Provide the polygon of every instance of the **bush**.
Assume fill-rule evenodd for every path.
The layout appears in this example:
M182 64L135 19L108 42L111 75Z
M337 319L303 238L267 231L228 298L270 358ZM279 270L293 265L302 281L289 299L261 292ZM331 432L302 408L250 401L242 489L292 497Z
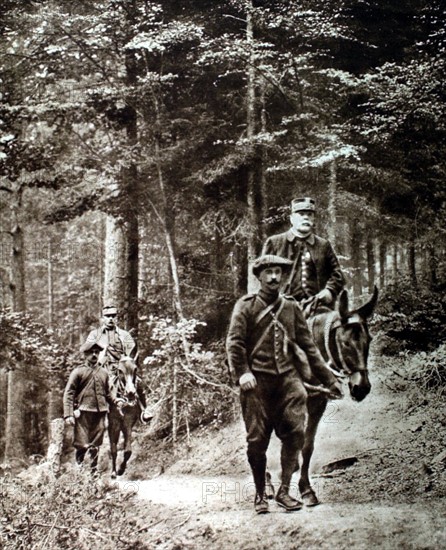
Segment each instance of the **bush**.
M412 381L417 381L424 389L435 389L446 390L446 344L443 344L435 350L429 353L421 352L415 354L409 358L409 366L407 371Z
M373 326L385 334L381 351L390 354L404 350L416 351L421 350L428 351L434 349L446 341L446 293L444 289L434 290L422 285L417 289L408 278L388 285L382 290L378 307L373 322Z
M27 474L28 481L18 478L0 478L0 498L3 520L0 524L0 547L7 550L44 548L48 550L67 548L74 550L112 550L134 548L142 549L153 547L142 542L144 536L139 528L144 524L144 518L139 506L131 502L135 500L135 489L129 486L129 490L121 490L118 485L92 479L87 470L73 470L56 479L44 479L35 471L34 481L29 470Z
M175 323L172 319L160 317L151 317L148 321L151 333L151 338L155 348L153 352L144 359L145 369L144 377L146 383L152 392L152 402L156 402L154 419L151 425L152 435L165 436L171 434L175 438L178 433L184 432L202 425L223 425L232 414L235 393L229 385L229 374L224 362L225 354L221 344L205 350L201 343L195 341L198 327L206 324L191 318Z

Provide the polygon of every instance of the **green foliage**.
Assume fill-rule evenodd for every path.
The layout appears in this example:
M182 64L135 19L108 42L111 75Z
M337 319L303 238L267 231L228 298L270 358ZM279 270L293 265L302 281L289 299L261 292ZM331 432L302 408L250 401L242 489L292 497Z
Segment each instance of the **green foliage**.
M446 290L431 290L428 285L417 287L408 279L403 279L392 284L387 285L381 292L379 304L373 323L376 328L383 331L390 340L385 342L383 352L392 353L405 349L412 350L431 350L446 340Z
M233 402L234 392L229 386L229 374L224 364L224 355L222 350L204 350L202 344L194 341L198 327L206 324L191 318L175 323L172 319L151 317L148 321L152 341L156 349L144 359L146 370L144 377L152 392L152 401L156 402L156 417L153 430L158 431L163 435L170 433L174 415L173 409L174 403L177 410L175 421L178 431L184 431L205 424L216 426L222 425L227 419Z

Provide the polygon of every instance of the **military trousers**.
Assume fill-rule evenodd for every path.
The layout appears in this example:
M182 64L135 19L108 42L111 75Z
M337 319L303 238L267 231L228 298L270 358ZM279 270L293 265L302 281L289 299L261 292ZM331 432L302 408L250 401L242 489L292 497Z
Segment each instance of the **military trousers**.
M79 418L77 418L75 422L73 446L77 449L87 449L91 447L98 447L102 444L105 431L105 419L108 413L102 412L81 411Z
M270 374L262 372L253 372L258 383L254 389L240 392L240 397L242 412L247 434L247 452L249 461L257 461L265 456L273 430L282 443L286 454L294 455L303 445L306 416L306 407L307 393L297 372L294 369L282 374Z

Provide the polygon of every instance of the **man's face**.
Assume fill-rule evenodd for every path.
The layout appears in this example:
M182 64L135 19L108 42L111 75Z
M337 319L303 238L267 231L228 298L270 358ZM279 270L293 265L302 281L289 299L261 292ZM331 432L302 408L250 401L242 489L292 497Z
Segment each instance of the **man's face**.
M279 266L274 266L272 267L268 267L262 270L259 275L259 279L262 289L266 291L279 290L280 284L282 277L282 268Z
M105 312L103 315L104 324L107 329L112 329L116 326L116 322L117 314L115 313L111 313Z
M95 365L97 362L99 354L101 350L99 348L95 347L86 352L86 358L89 365Z
M314 226L315 219L315 215L313 211L309 211L303 210L291 214L290 219L292 225L294 229L300 233L304 234L308 234L313 230Z

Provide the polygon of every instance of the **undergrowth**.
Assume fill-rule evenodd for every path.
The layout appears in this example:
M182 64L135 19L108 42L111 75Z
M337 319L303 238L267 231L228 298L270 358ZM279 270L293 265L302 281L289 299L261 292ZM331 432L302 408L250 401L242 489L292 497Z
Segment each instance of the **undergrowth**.
M2 519L0 526L0 548L7 550L33 550L38 549L53 550L64 548L75 550L100 550L141 549L151 548L146 532L150 527L151 521L149 504L143 509L136 504L135 486L130 482L122 487L107 481L93 479L88 471L77 471L73 470L54 480L39 476L35 470L33 475L40 481L30 481L32 476L28 474L26 479L5 477L0 479L0 507Z

